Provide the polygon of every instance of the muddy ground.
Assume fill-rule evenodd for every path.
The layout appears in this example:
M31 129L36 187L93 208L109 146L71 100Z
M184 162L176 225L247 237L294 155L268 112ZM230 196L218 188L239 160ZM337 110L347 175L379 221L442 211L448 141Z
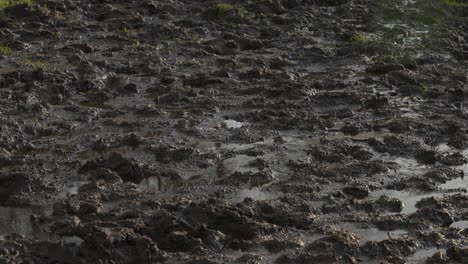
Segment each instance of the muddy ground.
M30 4L0 4L0 263L376 263L468 263L468 182L466 178L468 149L468 2L451 0L254 0L247 1L177 0L104 1L36 0Z

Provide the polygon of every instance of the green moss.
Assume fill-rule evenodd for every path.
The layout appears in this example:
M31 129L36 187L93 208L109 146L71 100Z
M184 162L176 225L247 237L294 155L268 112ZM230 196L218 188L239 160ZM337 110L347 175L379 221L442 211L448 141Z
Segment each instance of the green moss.
M177 119L186 117L186 111L177 109L168 109L164 110L168 115L171 118Z
M191 40L196 43L199 44L201 44L203 40L203 38L200 34L196 33L195 32L192 36Z
M210 17L216 19L222 18L229 14L234 13L232 14L237 14L241 17L242 17L246 16L248 12L247 11L245 7L241 6L235 6L229 3L218 3L212 7L207 10L206 14Z
M401 58L401 56L388 54L387 54L380 56L378 59L378 61L387 62L385 63L398 62Z
M32 0L0 0L0 8L4 8L16 5L22 4L31 5L33 4Z
M70 68L72 66L68 64L66 64L48 63L38 59L24 59L26 60L21 60L15 61L16 66L14 67L6 67L0 70L0 72L4 71L9 72L7 71L12 71L19 70L26 71L42 69L44 71L50 71L58 69L62 70L66 70Z
M125 25L123 25L120 29L121 33L131 42L134 47L138 48L142 47L142 43L141 42L138 38L138 31L129 27Z
M444 4L450 7L459 8L461 8L468 7L468 2L463 1L459 0L443 0Z
M237 8L238 13L241 17L245 17L247 14L248 13L245 7L241 6Z
M352 36L351 43L358 48L358 51L362 52L369 61L398 62L400 63L407 58L414 59L435 52L445 52L447 43L457 30L455 25L459 24L465 14L457 9L468 9L468 0L416 0L412 1L394 0L374 0L369 6L371 15L366 28L367 31Z
M4 68L0 68L0 75L3 74L7 74L15 71L19 69L16 67L2 67Z
M11 52L11 48L7 46L0 46L0 55L9 55Z
M353 45L366 45L371 43L372 41L370 37L368 35L364 34L355 34L351 37L351 41Z
M38 69L49 70L53 68L53 66L40 60L34 60L26 59L28 60L19 61L15 62L22 68L29 69Z
M137 39L132 39L132 42L133 46L140 47L142 45L140 41Z
M187 128L187 124L185 120L178 120L176 124L173 125L173 128L178 129L180 130L185 129Z
M125 25L123 25L120 29L123 34L127 37L130 38L135 36L138 32L136 30L132 29Z
M416 14L414 18L418 21L426 25L435 25L439 23L440 23L440 19L435 16L433 16L429 14Z
M273 142L276 144L282 144L286 143L286 141L283 137L279 135L280 136L277 136L273 138Z
M220 3L216 5L215 8L216 11L219 16L223 16L232 11L235 9L234 6L228 3Z

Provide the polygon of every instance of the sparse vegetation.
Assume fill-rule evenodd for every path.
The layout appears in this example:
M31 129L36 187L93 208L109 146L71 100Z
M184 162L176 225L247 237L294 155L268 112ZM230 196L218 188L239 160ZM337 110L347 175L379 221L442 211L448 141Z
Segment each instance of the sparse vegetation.
M286 140L281 136L279 135L273 138L273 142L276 144L282 144L286 143Z
M39 69L48 70L52 68L52 65L51 65L40 60L34 60L26 59L28 60L19 61L16 63L20 66L25 68L34 69Z
M0 0L0 8L5 8L11 6L22 4L31 5L33 4L32 0Z
M125 25L123 25L120 29L124 36L131 41L133 46L137 47L141 47L142 44L140 40L139 40L137 36L139 32Z
M7 46L0 46L0 54L1 56L8 55L11 53L11 48Z
M245 7L241 6L237 8L237 10L239 14L241 17L245 17L247 14L248 13Z
M367 32L354 34L350 40L352 44L360 49L371 62L381 61L384 62L396 62L401 63L409 58L411 60L429 52L441 49L444 45L453 35L453 29L449 25L455 21L460 13L456 10L450 10L450 8L454 9L468 7L468 1L462 0L418 0L411 2L405 2L405 4L395 5L395 1L383 0L377 0L372 3L371 9L372 19Z
M203 39L202 35L201 37L200 34L196 33L195 32L192 36L192 41L198 44L202 43Z
M0 129L0 227L0 260L24 263L32 258L55 263L63 262L144 263L191 261L222 263L243 262L305 263L319 261L411 262L456 261L458 256L468 256L467 215L464 190L468 187L462 166L466 166L467 138L468 73L466 69L468 30L466 0L351 0L153 1L33 1L32 6L20 5L2 9L0 55L1 124Z
M450 7L460 8L467 7L468 7L468 2L457 0L443 0L444 4Z
M210 17L215 18L221 18L231 13L235 14L236 13L241 17L243 17L247 15L247 11L245 7L241 6L235 6L231 4L227 3L219 3L207 10L207 13Z
M130 38L134 37L137 33L137 31L133 29L132 29L126 25L123 25L120 29L123 34L128 38Z
M395 62L399 62L402 58L402 56L400 55L390 54L386 54L381 56L378 58L378 61L380 61L388 63Z
M216 11L219 16L223 16L232 11L235 9L234 6L228 3L220 3L216 5L215 8Z
M358 34L354 34L351 38L351 41L353 45L366 45L371 43L372 41L370 37L368 35L364 34L356 33Z

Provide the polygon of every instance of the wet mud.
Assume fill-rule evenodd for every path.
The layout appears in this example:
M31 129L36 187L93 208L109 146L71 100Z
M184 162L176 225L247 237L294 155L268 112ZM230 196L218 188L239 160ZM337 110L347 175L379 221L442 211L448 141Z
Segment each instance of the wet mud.
M468 45L468 2L463 0L317 0L203 1L185 0L101 1L38 0L0 2L0 263L337 263L468 263L468 111Z

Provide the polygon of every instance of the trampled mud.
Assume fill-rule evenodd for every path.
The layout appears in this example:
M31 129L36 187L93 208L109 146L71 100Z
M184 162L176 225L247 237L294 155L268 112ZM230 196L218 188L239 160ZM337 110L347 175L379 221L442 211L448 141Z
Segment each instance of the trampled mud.
M468 263L468 200L467 193L468 125L467 20L468 2L461 0L369 0L151 1L98 1L39 0L0 2L0 260L5 263Z

